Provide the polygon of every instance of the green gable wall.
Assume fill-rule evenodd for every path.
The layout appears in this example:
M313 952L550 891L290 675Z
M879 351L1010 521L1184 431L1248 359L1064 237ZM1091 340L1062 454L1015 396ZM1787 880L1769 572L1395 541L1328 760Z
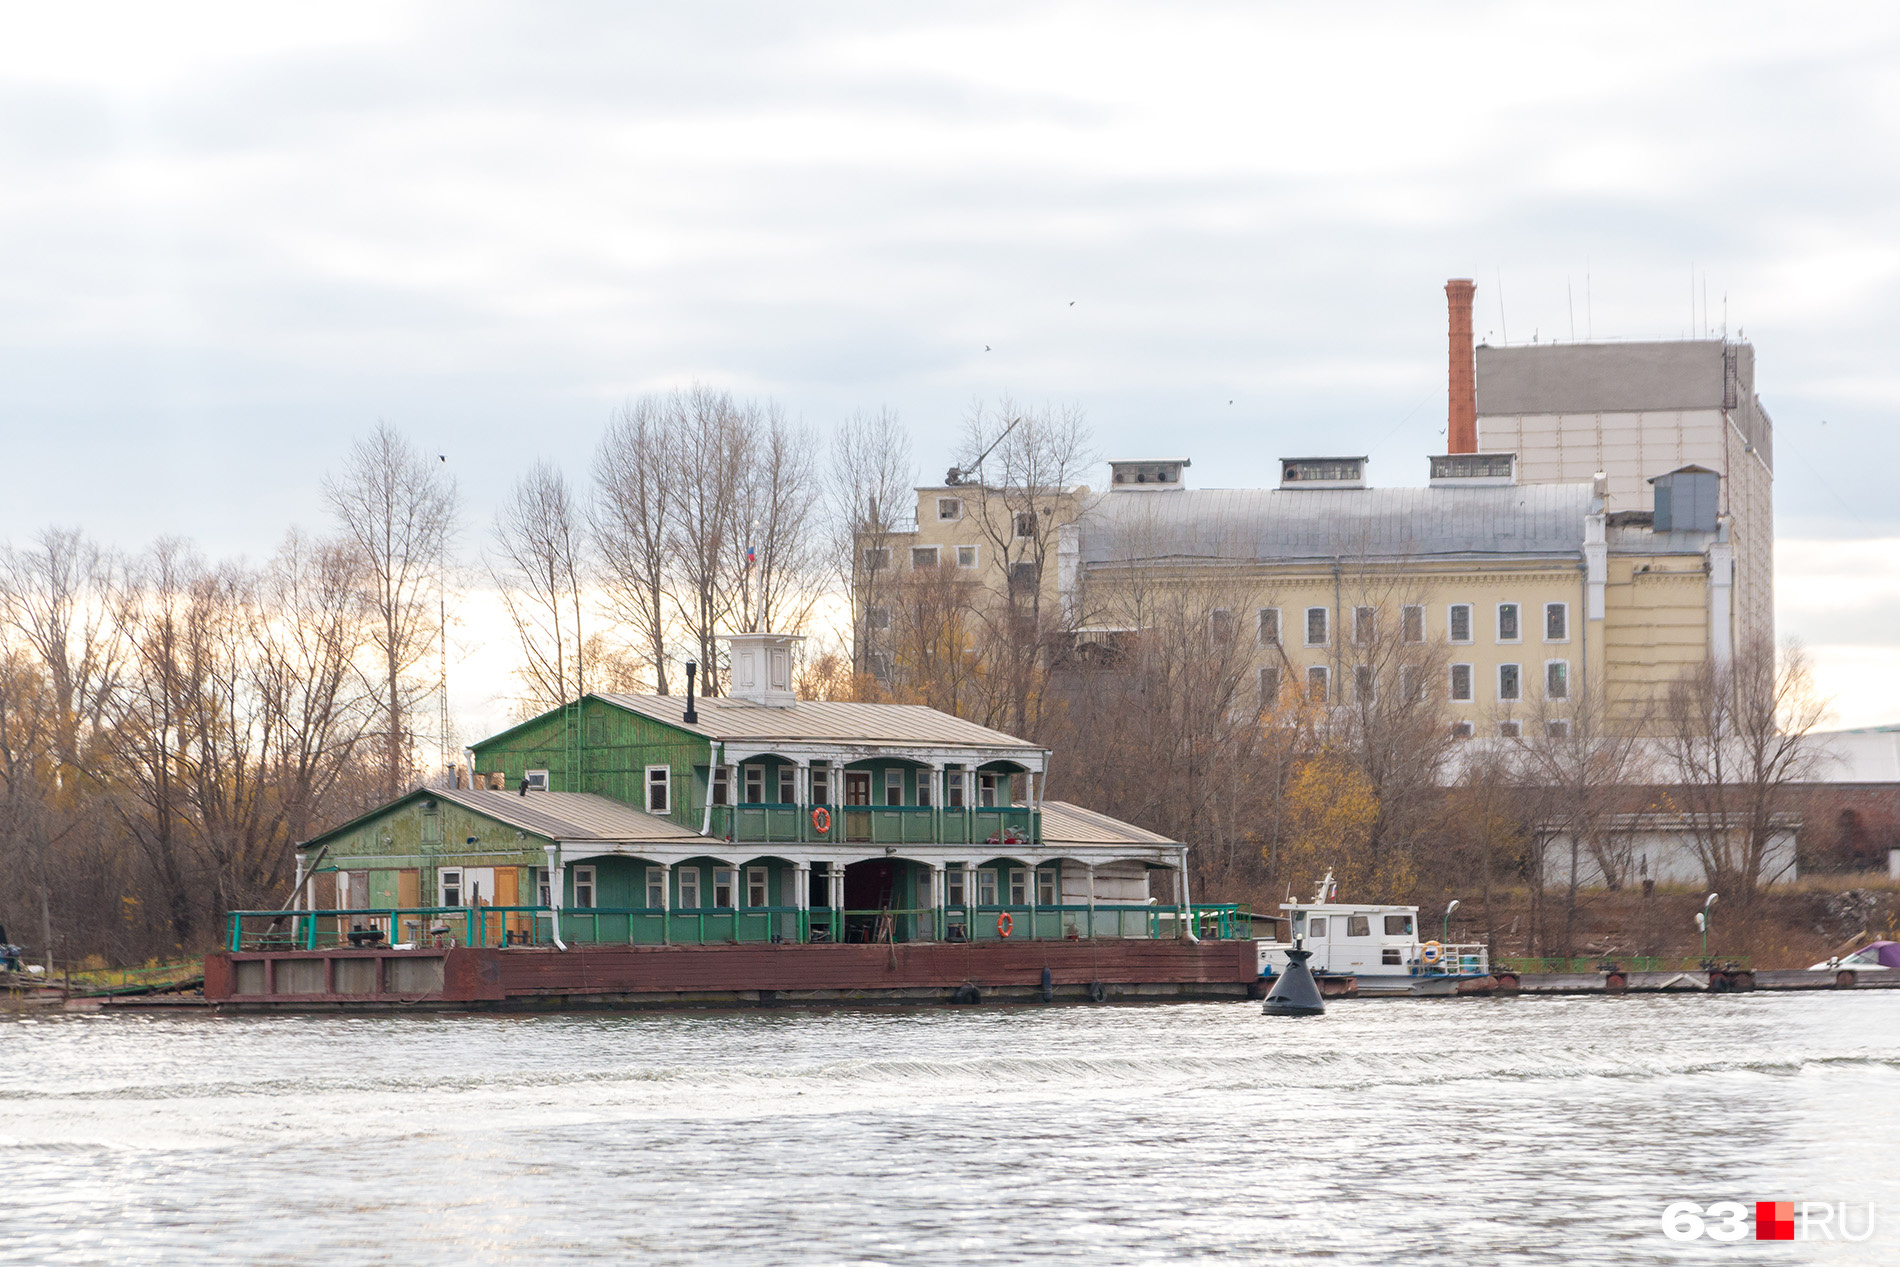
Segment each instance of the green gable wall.
M704 801L704 769L710 764L711 742L703 737L590 697L543 715L473 747L477 774L504 773L508 790L516 788L528 769L549 770L549 790L594 793L631 805L643 806L645 767L664 764L671 768L672 790L671 820L697 830Z

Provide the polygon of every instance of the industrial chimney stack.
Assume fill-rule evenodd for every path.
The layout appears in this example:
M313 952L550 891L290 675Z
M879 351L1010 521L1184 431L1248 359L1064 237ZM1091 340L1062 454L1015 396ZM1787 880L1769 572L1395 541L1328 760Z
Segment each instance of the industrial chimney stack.
M1446 284L1449 313L1449 396L1447 452L1453 454L1478 452L1477 441L1472 313L1475 284L1471 279L1450 279Z

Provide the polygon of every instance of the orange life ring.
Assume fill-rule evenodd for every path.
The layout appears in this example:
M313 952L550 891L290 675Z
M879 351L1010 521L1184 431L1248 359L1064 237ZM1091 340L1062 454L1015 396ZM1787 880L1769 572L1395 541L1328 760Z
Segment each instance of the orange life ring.
M831 817L827 808L819 805L812 810L811 818L815 830L821 834L828 834L831 824Z
M1013 929L1013 917L1007 912L1002 912L997 916L996 926L999 937L1006 939L1010 936Z

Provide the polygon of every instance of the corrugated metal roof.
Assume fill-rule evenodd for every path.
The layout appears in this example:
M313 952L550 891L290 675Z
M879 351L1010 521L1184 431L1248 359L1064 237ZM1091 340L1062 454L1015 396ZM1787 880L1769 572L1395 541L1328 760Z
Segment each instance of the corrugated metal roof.
M683 696L601 694L596 697L626 709L716 740L834 741L848 744L879 743L956 747L1040 749L1038 745L925 706L811 701L801 701L789 707L767 707L721 697L697 700L698 722L689 726L682 719L686 703Z
M1098 812L1065 802L1045 800L1042 804L1042 833L1044 846L1137 844L1146 845L1174 845L1178 842Z
M531 791L524 797L517 792L457 789L435 790L431 794L550 840L611 842L666 842L700 838L699 833L664 818L597 794Z
M1162 497L1134 497L1110 492L1094 500L1080 517L1080 554L1083 565L1168 559L1206 560L1401 559L1438 556L1578 555L1594 492L1590 483L1429 488L1185 490Z

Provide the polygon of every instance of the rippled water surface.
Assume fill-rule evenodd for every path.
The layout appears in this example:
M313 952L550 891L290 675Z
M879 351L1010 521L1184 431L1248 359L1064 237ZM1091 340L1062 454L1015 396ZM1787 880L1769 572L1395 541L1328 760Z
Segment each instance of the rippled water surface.
M1848 995L1340 1002L1319 1020L1269 1020L1252 1004L612 1015L208 1018L160 1015L0 1017L0 1262L9 1263L1023 1263L1043 1262L1624 1263L1724 1261L1900 1263L1900 993ZM1874 1240L1857 1245L1679 1244L1661 1236L1659 1214L1674 1199L1853 1201L1882 1207Z

